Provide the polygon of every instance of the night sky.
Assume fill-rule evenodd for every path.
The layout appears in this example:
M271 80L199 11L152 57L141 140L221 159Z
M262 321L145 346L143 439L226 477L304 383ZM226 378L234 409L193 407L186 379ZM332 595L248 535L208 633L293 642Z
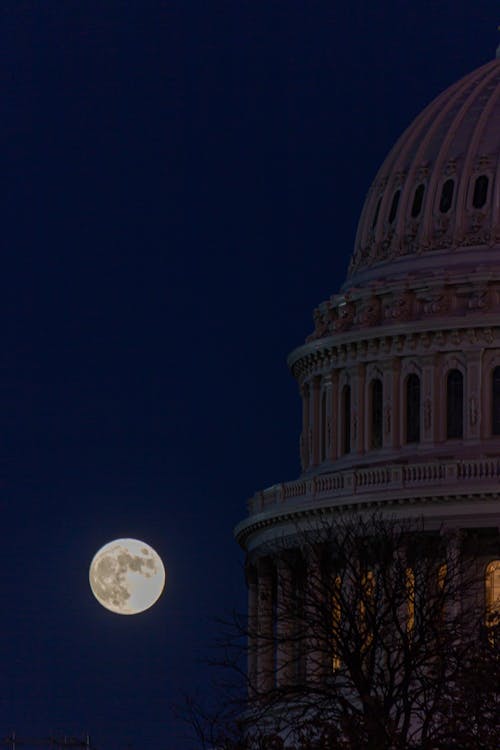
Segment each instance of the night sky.
M493 58L498 41L499 0L451 1L204 0L135 1L5 0L0 9L2 236L1 306L3 323L0 376L2 399L0 737L15 729L20 736L89 732L98 750L188 750L184 725L169 712L184 692L210 694L210 672L200 664L217 630L212 618L246 606L242 555L231 535L234 526L246 513L246 500L258 489L297 476L301 408L297 387L286 368L286 356L312 329L312 308L338 290L344 277L364 196L377 168L398 135L434 96L466 73ZM88 586L88 564L99 546L122 535L144 539L158 550L168 569L167 591L155 607L136 617L113 615L98 605Z

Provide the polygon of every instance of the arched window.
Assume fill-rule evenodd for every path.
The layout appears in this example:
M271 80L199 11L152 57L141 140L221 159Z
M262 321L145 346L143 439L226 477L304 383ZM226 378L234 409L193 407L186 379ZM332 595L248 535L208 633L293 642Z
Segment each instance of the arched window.
M442 189L439 208L441 213L447 213L450 209L452 204L454 189L454 179L449 179L444 182Z
M419 184L415 190L411 213L411 218L417 218L421 212L425 190L425 184Z
M371 448L381 448L382 446L383 409L383 396L382 383L378 378L372 381L370 388L371 392Z
M496 367L493 371L492 380L492 435L500 435L500 367Z
M392 224L396 218L401 192L399 188L394 194L391 205L389 216L389 223Z
M463 438L463 377L461 371L454 369L449 371L447 378L447 391L446 395L447 413L447 438Z
M412 374L407 378L406 385L406 443L420 442L420 379L416 374Z
M500 559L491 561L487 566L485 573L485 597L487 622L490 624L496 624L500 618Z
M343 424L342 437L342 449L344 454L350 453L351 447L351 393L350 386L346 385L343 389L342 396L342 420Z
M482 208L485 204L487 199L488 189L488 178L486 175L482 175L477 178L475 182L472 203L474 208L478 209Z
M372 230L375 230L378 220L381 205L382 197L381 195L378 199L375 210L372 223Z
M320 453L320 461L323 462L326 460L327 442L327 418L326 397L326 393L327 392L323 391L321 399L321 414Z

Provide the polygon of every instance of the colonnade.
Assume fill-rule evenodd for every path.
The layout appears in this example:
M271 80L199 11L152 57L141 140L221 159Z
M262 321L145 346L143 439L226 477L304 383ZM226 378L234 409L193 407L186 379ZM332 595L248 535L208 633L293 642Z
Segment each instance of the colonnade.
M494 368L500 366L500 350L472 350L467 352L437 353L412 357L394 357L375 363L361 363L311 376L303 381L301 388L303 408L301 443L301 462L304 471L328 462L337 461L347 454L353 458L373 451L371 387L375 379L382 383L382 421L380 449L399 451L407 442L407 404L406 383L409 376L414 375L419 379L419 444L430 447L448 439L446 432L447 374L455 368L463 376L463 440L474 441L491 437L495 395L492 390ZM347 409L345 401L345 388L349 388L349 404Z

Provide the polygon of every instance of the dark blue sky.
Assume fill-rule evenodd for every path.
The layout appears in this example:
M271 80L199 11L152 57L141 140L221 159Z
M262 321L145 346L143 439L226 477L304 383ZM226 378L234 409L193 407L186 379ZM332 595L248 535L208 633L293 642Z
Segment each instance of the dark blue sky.
M198 663L214 636L213 617L246 605L241 556L231 530L244 515L246 499L257 489L297 475L300 402L284 358L312 329L312 309L338 289L343 279L363 198L379 164L402 129L439 91L495 55L498 0L393 2L312 0L200 0L75 2L5 0L0 11L2 238L1 309L3 322L0 372L2 406L0 735L90 731L99 750L153 748L187 750L183 726L170 715L168 706L185 692L209 693L209 674ZM126 534L147 540L162 554L170 575L165 595L153 609L136 617L118 617L98 607L86 580L90 558L103 543Z

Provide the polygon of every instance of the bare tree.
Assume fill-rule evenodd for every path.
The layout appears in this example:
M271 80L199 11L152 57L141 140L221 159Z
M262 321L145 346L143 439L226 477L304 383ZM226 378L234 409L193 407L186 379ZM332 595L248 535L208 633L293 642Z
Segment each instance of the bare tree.
M453 747L488 750L500 748L500 659L498 618L492 615L488 624L483 609L480 569L463 539L427 532L422 524L349 517L332 524L315 524L314 529L301 530L268 551L278 570L273 595L274 628L265 628L239 615L223 627L220 640L221 655L213 664L230 676L222 682L216 711L201 711L198 706L190 705L190 720L203 747L230 750L296 748L303 750L404 750L442 750ZM256 659L257 653L268 655L268 659Z

